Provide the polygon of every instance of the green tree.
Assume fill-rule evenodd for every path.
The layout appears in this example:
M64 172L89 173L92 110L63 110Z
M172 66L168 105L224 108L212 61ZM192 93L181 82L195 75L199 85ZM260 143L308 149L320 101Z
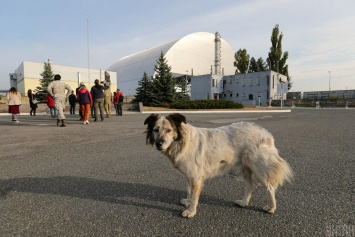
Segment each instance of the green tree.
M176 88L177 88L180 90L176 92L176 99L177 101L184 100L190 100L190 96L188 94L187 87L188 83L188 79L187 76L183 76L178 79L176 79Z
M240 74L247 73L249 62L250 57L248 53L247 55L247 50L245 49L239 49L235 55L235 59L234 66L237 68L235 74Z
M163 54L163 52L162 51L158 60L157 59L157 64L154 69L156 73L154 78L152 81L152 106L157 106L166 105L171 103L175 101L176 94L175 87L175 80L171 72L171 68L168 64L166 59Z
M267 71L268 69L268 67L267 62L262 59L262 57L261 57L257 60L257 64L259 71Z
M133 101L134 102L142 102L144 106L149 106L151 102L152 94L152 79L148 77L148 76L146 72L144 72L143 76L139 82L138 83L138 87L136 90L137 92Z
M51 66L51 64L49 63L44 62L44 71L40 74L42 77L40 80L40 86L37 86L35 90L35 94L36 92L38 97L37 100L41 102L45 102L48 91L47 90L48 84L53 81L54 75Z
M287 76L288 84L288 89L292 88L292 84L291 79L288 72L288 66L286 62L288 58L288 53L286 50L283 54L282 49L282 42L283 36L282 32L280 33L279 29L279 25L276 25L273 29L272 31L271 40L272 45L270 49L269 55L267 59L267 62L271 70L278 72L279 72L284 75Z
M262 58L261 56L257 61L253 56L250 60L250 63L248 73L264 71L268 70L268 68L267 64Z
M257 62L253 56L250 60L250 64L249 66L248 73L258 72L259 70L257 63Z

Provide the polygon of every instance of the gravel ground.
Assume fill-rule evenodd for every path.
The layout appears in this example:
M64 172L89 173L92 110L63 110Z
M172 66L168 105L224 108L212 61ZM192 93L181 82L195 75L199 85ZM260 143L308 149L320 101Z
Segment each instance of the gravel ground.
M145 143L143 123L148 114L133 113L117 116L87 125L82 124L77 115L67 115L68 126L64 128L55 126L55 120L47 115L30 116L20 115L20 124L11 123L8 116L0 116L1 141L0 149L0 236L9 236L355 236L354 203L355 137L354 128L355 109L294 109L291 113L195 114L186 114L188 123L201 127L216 127L243 120L256 123L266 128L274 135L276 144L282 157L289 162L295 173L294 182L279 188L276 194L278 208L273 216L261 210L266 202L265 190L261 187L256 187L249 208L238 208L232 202L242 196L244 188L238 173L209 180L206 184L201 196L198 212L195 218L187 219L181 217L182 208L179 204L180 198L185 196L184 178L173 169L166 158Z

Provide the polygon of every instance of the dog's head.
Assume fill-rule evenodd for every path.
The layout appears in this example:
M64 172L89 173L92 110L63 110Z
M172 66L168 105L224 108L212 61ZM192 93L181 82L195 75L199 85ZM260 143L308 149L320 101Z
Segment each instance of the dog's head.
M154 145L158 150L163 151L167 149L171 144L172 142L177 141L181 139L181 126L182 122L186 124L186 117L180 114L176 113L175 114L171 114L165 117L158 114L152 114L145 120L144 125L147 125L146 136L146 143L148 144Z

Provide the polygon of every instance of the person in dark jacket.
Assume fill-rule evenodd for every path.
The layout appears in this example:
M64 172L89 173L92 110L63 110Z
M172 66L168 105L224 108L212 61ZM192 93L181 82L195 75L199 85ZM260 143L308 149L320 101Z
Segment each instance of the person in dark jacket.
M70 114L75 114L76 98L75 93L74 95L74 91L73 90L69 96L70 112Z
M98 116L98 112L99 108L100 110L101 121L105 120L104 119L103 109L104 105L104 89L105 89L109 88L104 84L105 85L100 85L100 83L98 79L97 79L94 81L95 85L91 88L91 92L92 98L94 102L94 112L95 120L94 120L96 123Z
M87 89L83 82L80 84L80 88L77 93L77 100L80 105L82 114L82 119L84 124L89 124L90 111L90 107L93 102L91 93Z
M37 103L34 102L35 96L32 92L32 91L30 88L27 93L28 95L30 106L31 109L30 112L31 117L32 115L36 116L36 110L38 107Z

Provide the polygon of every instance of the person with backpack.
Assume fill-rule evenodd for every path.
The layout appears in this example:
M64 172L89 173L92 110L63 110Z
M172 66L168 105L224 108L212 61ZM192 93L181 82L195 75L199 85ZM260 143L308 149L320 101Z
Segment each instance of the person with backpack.
M100 85L100 81L97 79L95 79L94 83L96 84L91 88L91 92L92 98L94 102L94 115L95 117L94 122L97 122L98 118L98 111L100 110L101 121L104 121L104 116L103 112L104 108L104 90L108 88L104 83L104 85Z
M53 81L49 83L48 87L47 88L48 93L54 98L56 110L57 110L57 126L64 127L66 127L64 111L65 107L66 99L69 95L71 92L71 87L66 83L62 81L60 81L62 77L58 74L56 74ZM64 92L67 90L67 93ZM59 125L60 123L61 121L61 125Z
M82 113L82 119L84 124L89 124L90 111L91 106L93 103L93 101L91 93L86 87L84 83L80 83L80 88L78 91L77 96L77 100L80 106Z
M119 90L121 89L117 89L116 93L116 97L115 100L117 104L116 103L117 109L117 114L115 115L119 116L122 116L122 107L124 99L123 93Z

